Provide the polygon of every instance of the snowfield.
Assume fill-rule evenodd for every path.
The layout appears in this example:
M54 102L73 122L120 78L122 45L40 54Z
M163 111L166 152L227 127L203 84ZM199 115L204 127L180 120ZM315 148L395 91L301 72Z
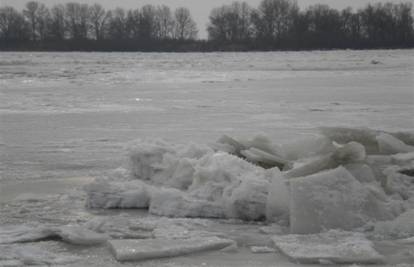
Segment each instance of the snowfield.
M0 266L303 266L307 265L354 266L414 266L414 89L414 54L412 50L379 51L367 51L180 54L101 53L2 53L0 65L0 114L1 118L0 139Z

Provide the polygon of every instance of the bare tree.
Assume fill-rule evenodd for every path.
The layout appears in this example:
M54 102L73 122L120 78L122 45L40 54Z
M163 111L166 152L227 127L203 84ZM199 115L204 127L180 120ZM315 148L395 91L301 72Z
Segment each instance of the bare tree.
M213 40L228 41L236 41L238 42L247 40L251 37L252 33L252 23L251 19L252 15L252 10L249 5L245 2L234 2L230 5L226 5L212 10L210 17L210 23L207 29L209 33L209 38Z
M152 5L146 5L141 8L141 14L140 18L139 25L140 38L149 40L150 39L155 39L158 35L158 26L156 20L156 8Z
M279 40L286 34L290 31L294 23L293 19L299 11L298 5L295 0L263 0L260 4L255 15L255 25L258 36L260 38Z
M59 4L52 7L51 12L50 10L51 15L50 26L49 24L50 32L51 39L62 40L65 38L66 27L65 29L65 8L63 5Z
M221 6L223 7L218 7L213 9L210 14L209 18L210 22L207 28L208 33L209 35L209 39L214 40L222 41L226 41L228 40L228 36L227 13L227 6Z
M126 23L126 30L128 38L135 39L139 39L140 35L140 31L139 26L141 17L141 13L139 9L134 9L136 10L129 10L127 14Z
M173 20L170 8L168 6L162 5L163 6L158 6L156 9L156 21L157 25L158 33L157 39L164 39L171 38L172 36L173 29L174 25L174 20Z
M127 29L127 18L124 10L120 8L116 8L114 11L110 11L109 16L109 30L108 34L110 39L115 40L122 40L128 38Z
M31 2L27 2L24 10L23 11L24 16L26 17L30 25L31 37L32 41L36 41L37 39L37 22L38 24L37 17L37 12L39 7L39 3L35 1L29 1Z
M0 8L0 40L24 40L28 39L30 34L28 25L25 20L23 16L19 13L12 7L7 6Z
M68 29L69 34L72 39L85 39L88 37L89 25L89 8L87 4L82 4L71 2L66 4L65 23Z
M104 8L99 4L93 4L89 9L91 25L92 30L95 40L99 40L103 39L104 35L104 33L110 13L106 12Z
M50 35L50 27L51 17L49 9L43 4L39 4L36 14L37 25L38 31L39 40L43 41L47 39Z
M181 8L177 8L175 11L174 18L174 36L176 39L185 40L190 40L195 39L197 38L197 34L198 32L196 24L192 18L189 9L182 7Z

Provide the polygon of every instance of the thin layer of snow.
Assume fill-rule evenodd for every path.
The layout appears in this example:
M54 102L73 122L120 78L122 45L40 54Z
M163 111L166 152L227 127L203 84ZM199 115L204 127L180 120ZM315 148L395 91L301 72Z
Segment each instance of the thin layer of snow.
M135 261L179 256L199 252L213 250L218 250L231 245L235 242L231 240L214 237L205 237L203 238L175 239L159 239L137 240L111 240L108 242L115 257L118 261Z
M337 263L342 264L353 264L351 263L363 264L384 263L384 258L374 248L372 242L366 239L364 235L359 233L332 230L330 231L318 234L306 235L295 235L275 236L271 237L275 245L281 252L285 254L293 260L302 263L328 263L333 264Z

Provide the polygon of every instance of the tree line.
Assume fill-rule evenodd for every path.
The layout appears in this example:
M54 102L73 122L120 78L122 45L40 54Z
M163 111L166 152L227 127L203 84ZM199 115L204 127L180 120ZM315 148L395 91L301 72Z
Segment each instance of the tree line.
M364 8L354 12L350 7L339 11L326 5L318 4L311 6L302 12L294 0L263 0L256 9L251 7L247 3L236 2L213 9L210 16L210 23L208 27L209 38L219 43L248 44L255 47L303 49L332 48L366 48L389 47L413 47L414 39L412 8L412 3L402 3L398 4L386 3L369 4Z
M93 50L164 51L188 51L308 49L355 48L395 48L414 47L414 33L411 3L380 3L373 5L369 4L365 8L355 11L350 8L339 10L333 9L326 5L313 5L304 10L300 10L295 0L263 0L256 9L244 2L235 2L215 8L211 11L207 28L208 40L197 40L197 26L189 10L183 7L172 10L166 5L146 5L140 8L127 10L119 8L107 10L100 4L89 5L73 2L55 5L50 8L41 3L34 1L27 2L23 10L19 11L10 6L0 7L0 50Z

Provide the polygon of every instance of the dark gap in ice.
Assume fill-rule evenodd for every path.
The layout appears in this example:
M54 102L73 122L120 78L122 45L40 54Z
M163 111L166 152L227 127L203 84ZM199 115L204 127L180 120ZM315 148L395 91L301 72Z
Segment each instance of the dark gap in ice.
M414 169L406 169L399 171L400 173L408 176L414 177ZM414 180L413 181L414 183Z

